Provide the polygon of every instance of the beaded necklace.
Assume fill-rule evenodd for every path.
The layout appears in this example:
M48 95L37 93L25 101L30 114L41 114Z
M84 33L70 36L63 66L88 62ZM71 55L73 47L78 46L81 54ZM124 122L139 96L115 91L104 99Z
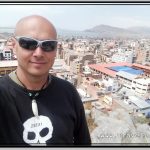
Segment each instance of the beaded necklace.
M32 109L34 116L38 118L39 114L38 113L38 108L37 104L36 99L39 95L46 85L46 84L50 83L51 79L48 75L48 77L46 81L42 86L41 89L35 92L36 91L32 92L30 91L32 90L28 90L26 86L22 83L17 75L16 71L15 74L17 79L20 83L20 85L22 85L25 89L28 94L28 95L32 101Z

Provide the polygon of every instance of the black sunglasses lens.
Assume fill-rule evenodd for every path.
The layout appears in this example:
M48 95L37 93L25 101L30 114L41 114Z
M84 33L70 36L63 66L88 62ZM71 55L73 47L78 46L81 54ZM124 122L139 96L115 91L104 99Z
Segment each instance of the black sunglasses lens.
M41 46L42 44L42 49L45 51L52 51L56 49L57 45L57 41L46 41L42 42Z
M34 40L29 38L20 38L19 41L19 45L23 48L30 50L35 50L37 46L38 42L37 44L37 41Z

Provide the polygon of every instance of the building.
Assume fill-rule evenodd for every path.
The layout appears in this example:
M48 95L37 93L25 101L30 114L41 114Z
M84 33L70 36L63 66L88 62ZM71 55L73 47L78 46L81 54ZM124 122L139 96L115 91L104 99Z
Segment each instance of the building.
M9 49L4 48L3 51L3 59L6 60L12 60L12 51Z
M106 78L110 79L114 79L118 80L119 84L118 85L120 84L125 87L132 90L135 94L137 94L141 96L143 95L143 96L149 93L150 93L150 79L146 76L150 76L149 70L150 72L150 67L146 67L142 65L135 64L123 63L110 63L110 64L90 65L89 66L90 70L91 68L91 72L95 72L101 74L103 79L107 79Z
M0 39L0 50L3 50L5 45L7 41L8 40L2 39Z
M149 45L147 46L146 46L143 52L143 56L142 63L143 65L147 64L150 65L150 45Z
M131 90L135 92L136 94L140 95L144 95L148 93L150 93L150 78L137 78L136 80L136 78L132 80Z
M9 61L0 61L0 76L4 76L2 75L8 74L14 70L16 70L16 69L18 65L17 60L11 60Z
M138 98L134 96L129 96L128 101L129 105L133 105L133 109L137 112L140 112L146 115L150 112L150 104L145 101Z
M126 52L118 53L117 53L113 55L111 60L113 61L111 62L123 62L132 63L133 61L133 52L131 51L124 51Z
M144 71L144 75L148 77L150 77L150 67L149 66L145 66L140 64L133 63L132 66L132 67L136 69L140 69Z
M128 67L132 66L132 64L124 62L120 62L122 63L111 63L105 64L107 63L103 64L93 64L87 65L90 67L91 71L97 73L101 74L103 78L107 77L111 77L115 78L116 76L117 71L112 68L113 67L119 66L117 67L121 66L120 67L124 66L128 66Z

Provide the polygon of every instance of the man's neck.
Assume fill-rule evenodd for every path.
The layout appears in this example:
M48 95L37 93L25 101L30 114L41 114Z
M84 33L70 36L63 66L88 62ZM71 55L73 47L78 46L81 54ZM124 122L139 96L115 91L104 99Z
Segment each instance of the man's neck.
M27 88L29 90L41 90L41 88L45 88L47 86L48 82L48 73L47 75L39 76L35 76L25 73L27 74L20 72L22 71L16 70L16 75L18 79L21 83L23 87Z

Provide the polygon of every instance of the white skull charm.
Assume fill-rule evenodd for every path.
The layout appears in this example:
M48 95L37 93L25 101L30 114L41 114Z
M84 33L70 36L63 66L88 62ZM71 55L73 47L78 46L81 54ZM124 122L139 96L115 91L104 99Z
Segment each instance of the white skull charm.
M45 144L46 144L46 141L50 139L52 136L53 131L53 127L51 122L49 118L45 116L38 116L38 119L37 117L33 117L29 119L25 122L24 122L23 126L24 126L23 136L23 140L27 143L31 145L34 145L38 143Z

